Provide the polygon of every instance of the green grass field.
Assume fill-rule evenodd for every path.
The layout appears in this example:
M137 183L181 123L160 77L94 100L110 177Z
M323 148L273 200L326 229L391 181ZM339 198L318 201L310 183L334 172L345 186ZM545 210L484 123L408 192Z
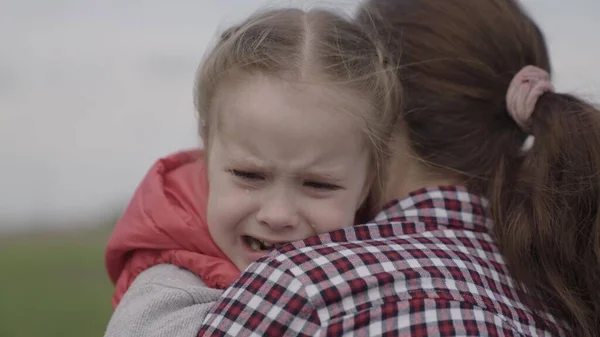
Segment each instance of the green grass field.
M94 337L103 335L105 327L112 312L110 301L112 287L105 273L103 261L103 251L108 235L108 230L95 230L16 237L0 237L0 337L62 337L79 336Z

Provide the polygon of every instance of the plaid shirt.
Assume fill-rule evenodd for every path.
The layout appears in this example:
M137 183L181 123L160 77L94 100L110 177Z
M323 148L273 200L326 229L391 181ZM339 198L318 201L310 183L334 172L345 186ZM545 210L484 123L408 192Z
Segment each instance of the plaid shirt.
M561 336L569 334L548 314L536 315L519 300L515 287L491 234L492 224L486 213L487 202L461 187L426 188L413 193L405 199L391 203L370 223L332 232L281 247L275 252L251 265L225 293L205 320L198 336L483 336Z

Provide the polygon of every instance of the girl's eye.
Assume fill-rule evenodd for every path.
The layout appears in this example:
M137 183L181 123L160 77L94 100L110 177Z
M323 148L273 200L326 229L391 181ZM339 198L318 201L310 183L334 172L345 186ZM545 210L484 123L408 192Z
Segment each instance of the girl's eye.
M236 177L244 180L253 181L257 181L265 179L263 178L265 177L261 174L256 172L249 171L245 171L232 169L230 172L232 174Z
M316 181L305 181L304 185L313 189L320 190L331 190L331 191L340 189L342 187L333 184Z

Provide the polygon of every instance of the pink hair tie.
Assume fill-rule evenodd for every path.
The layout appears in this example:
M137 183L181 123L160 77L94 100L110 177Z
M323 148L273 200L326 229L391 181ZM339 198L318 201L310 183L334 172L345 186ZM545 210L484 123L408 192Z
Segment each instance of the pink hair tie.
M546 92L555 90L551 82L549 73L543 69L532 65L528 65L523 68L515 75L510 84L506 96L507 110L515 122L525 131L528 129L535 106L540 96Z

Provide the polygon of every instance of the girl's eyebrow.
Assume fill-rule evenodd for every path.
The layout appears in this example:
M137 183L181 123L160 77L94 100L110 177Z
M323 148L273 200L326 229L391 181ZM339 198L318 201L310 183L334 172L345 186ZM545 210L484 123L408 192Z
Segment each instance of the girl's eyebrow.
M330 182L340 182L344 180L342 172L339 172L339 170L311 170L307 170L297 175L303 178L314 179L318 180L322 179L326 180Z
M258 169L267 169L271 166L265 162L255 157L251 156L244 156L242 159L238 156L233 156L229 155L225 157L229 165L232 165L244 167L250 167Z

